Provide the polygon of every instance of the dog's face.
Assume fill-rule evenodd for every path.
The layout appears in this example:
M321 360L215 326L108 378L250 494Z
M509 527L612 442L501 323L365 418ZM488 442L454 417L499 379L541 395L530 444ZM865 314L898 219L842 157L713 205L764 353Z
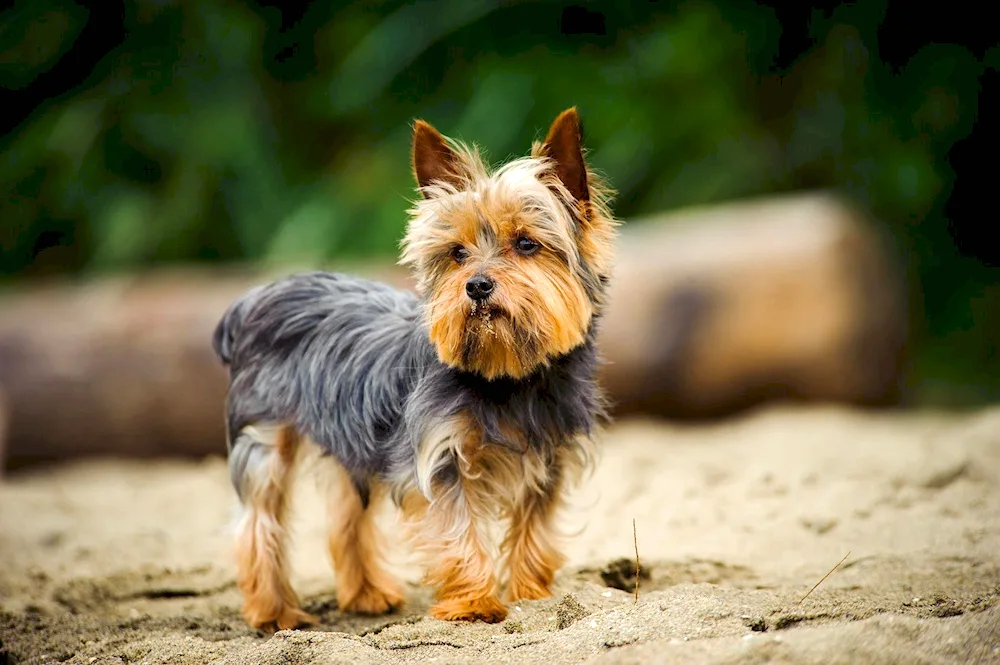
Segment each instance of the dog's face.
M607 208L607 193L588 170L582 154L580 124L575 109L569 109L555 120L544 143L535 143L531 154L490 172L475 151L445 139L430 125L418 120L413 133L413 166L423 199L416 202L403 246L403 262L413 267L425 303L430 337L442 362L489 379L500 377L522 378L583 342L596 310L601 307L611 262L615 223Z

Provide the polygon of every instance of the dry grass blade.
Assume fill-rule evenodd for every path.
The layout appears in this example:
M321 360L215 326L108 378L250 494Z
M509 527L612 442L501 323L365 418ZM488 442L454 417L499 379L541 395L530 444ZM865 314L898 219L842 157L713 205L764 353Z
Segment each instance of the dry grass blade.
M843 564L852 552L850 551L828 572L799 600L797 604L800 604L824 581L839 567Z
M634 592L635 594L634 603L637 604L639 591L640 577L640 565L638 548L637 543L636 522L634 517L633 519L633 539L635 551L636 562L635 585Z

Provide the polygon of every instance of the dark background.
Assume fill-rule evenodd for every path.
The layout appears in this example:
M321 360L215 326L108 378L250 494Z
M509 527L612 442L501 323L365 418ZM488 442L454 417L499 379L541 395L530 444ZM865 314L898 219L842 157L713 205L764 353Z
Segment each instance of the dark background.
M450 135L479 142L496 161L525 151L561 109L575 104L583 115L592 164L609 175L619 194L616 211L623 219L699 204L802 189L835 188L871 212L909 274L913 317L908 386L919 403L974 404L1000 398L1000 291L993 183L1000 52L989 5L950 3L918 12L916 5L878 1L817 5L740 2L377 2L345 3L173 1L83 3L35 0L15 3L0 14L0 79L3 134L0 147L0 279L9 290L46 275L74 277L188 262L318 263L395 255L412 186L408 160L409 122L422 116Z

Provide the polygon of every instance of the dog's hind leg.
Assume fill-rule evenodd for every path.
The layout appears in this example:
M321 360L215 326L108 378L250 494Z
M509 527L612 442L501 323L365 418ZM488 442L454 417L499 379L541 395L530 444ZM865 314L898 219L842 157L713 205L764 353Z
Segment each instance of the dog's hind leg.
M269 632L278 629L290 629L317 622L315 618L301 610L298 598L289 582L286 557L287 523L291 483L300 440L295 430L287 426L259 425L244 428L232 444L228 459L231 478L243 504L243 512L237 528L236 549L238 584L244 598L243 617L254 627Z
M376 615L385 613L403 604L404 597L399 584L385 568L384 557L385 546L383 536L375 522L374 501L369 504L368 488L362 488L366 495L362 497L361 491L341 465L331 458L332 471L328 491L328 544L336 577L338 606L342 611Z

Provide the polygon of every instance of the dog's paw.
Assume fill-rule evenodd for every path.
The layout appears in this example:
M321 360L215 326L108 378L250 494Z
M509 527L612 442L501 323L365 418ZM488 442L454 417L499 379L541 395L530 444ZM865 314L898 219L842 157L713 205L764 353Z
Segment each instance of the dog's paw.
M482 621L488 623L499 623L507 617L507 609L501 601L493 595L480 598L443 599L430 609L431 616L440 620L449 621Z
M342 602L341 607L342 611L368 615L379 615L387 613L401 606L404 601L403 594L396 589L381 589L365 584L355 596Z
M317 624L319 619L295 606L285 606L278 608L276 612L273 608L265 609L249 604L244 607L243 614L246 621L253 627L266 633L273 633L279 630L289 630L296 629Z

